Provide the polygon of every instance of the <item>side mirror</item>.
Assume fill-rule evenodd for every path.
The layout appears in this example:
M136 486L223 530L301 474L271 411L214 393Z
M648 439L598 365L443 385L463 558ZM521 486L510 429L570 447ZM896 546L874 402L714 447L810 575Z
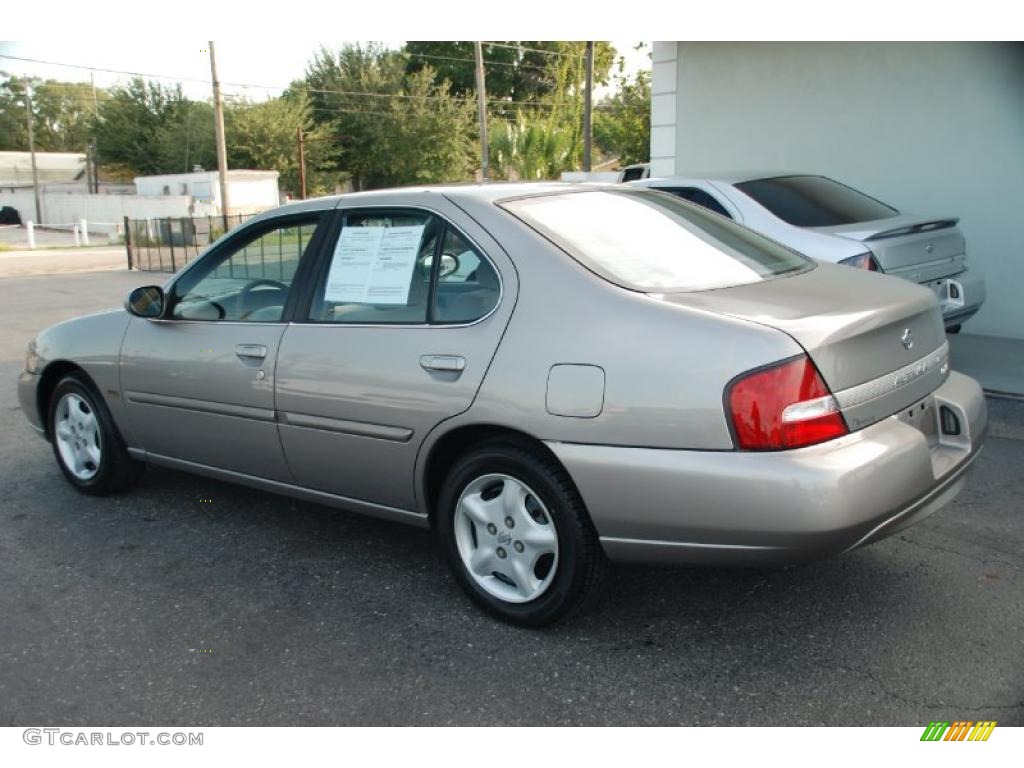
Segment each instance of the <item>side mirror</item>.
M129 295L125 304L126 310L133 315L144 318L156 318L162 315L164 307L164 294L162 288L158 286L145 286L134 289Z

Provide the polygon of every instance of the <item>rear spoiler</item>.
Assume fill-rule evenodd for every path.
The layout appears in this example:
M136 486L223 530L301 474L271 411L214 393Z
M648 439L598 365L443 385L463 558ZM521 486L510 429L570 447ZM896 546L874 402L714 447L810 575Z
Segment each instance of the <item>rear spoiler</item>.
M873 234L864 240L865 242L878 240L893 237L932 231L955 227L959 221L959 217L952 217L953 218L940 219L918 223L883 231Z

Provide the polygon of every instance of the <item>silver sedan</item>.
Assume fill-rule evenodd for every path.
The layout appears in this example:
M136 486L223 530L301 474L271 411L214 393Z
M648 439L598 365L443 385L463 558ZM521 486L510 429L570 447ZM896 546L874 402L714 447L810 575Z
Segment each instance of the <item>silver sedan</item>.
M987 293L981 274L968 268L965 239L955 217L925 217L901 211L864 193L832 179L811 174L747 172L693 177L647 178L632 185L660 189L738 221L786 245L820 260L889 274L924 285L937 295L947 331L955 332L981 308Z
M589 604L611 561L723 564L779 563L841 553L886 536L938 510L958 493L986 435L986 405L976 382L951 370L938 300L930 290L880 274L816 263L736 223L665 193L619 186L535 184L466 186L360 193L297 203L261 215L222 238L166 284L135 289L123 308L63 322L44 331L31 343L18 390L30 423L51 442L63 476L85 494L106 494L130 487L148 462L433 529L459 583L479 605L505 620L536 627Z

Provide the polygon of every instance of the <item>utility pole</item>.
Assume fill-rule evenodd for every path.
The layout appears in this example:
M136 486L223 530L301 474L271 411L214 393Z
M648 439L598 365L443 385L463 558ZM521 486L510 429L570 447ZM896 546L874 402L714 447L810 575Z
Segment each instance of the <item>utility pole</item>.
M229 202L227 182L227 170L226 147L224 129L223 102L216 67L214 42L209 40L209 50L214 101L217 153L222 214L225 232L228 228Z
M87 193L94 193L94 164L93 145L90 139L85 145L86 153L86 171Z
M489 154L487 124L485 76L483 62L481 41L475 41L475 59L476 67L475 72L478 101L479 120L481 151L481 168L483 181L489 179Z
M41 225L42 223L40 196L34 141L34 133L31 97L32 99L31 86L26 85L25 93L26 97L27 126L29 149L31 157L31 163L36 216L35 225Z
M95 136L88 145L91 149L89 154L92 174L90 184L90 192L98 193L98 159ZM98 121L99 117L98 110L98 101L95 83L94 73L90 70L90 82L91 86L94 111L94 118Z
M593 76L593 61L594 45L593 41L586 42L585 67L584 119L583 129L584 133L583 164L583 172L590 172L592 165L592 98Z
M307 195L306 172L304 145L304 137L302 128L298 126L297 131L299 168L300 199L306 200Z

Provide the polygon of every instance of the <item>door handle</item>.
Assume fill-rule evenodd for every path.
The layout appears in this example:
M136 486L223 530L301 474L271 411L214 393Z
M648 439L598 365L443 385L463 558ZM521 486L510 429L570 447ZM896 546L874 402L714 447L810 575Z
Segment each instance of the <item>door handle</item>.
M259 360L266 358L268 350L266 346L255 344L240 344L235 347L236 354L239 358Z
M420 359L420 364L422 368L429 371L452 372L460 372L464 370L466 362L464 357L453 355L423 355Z

